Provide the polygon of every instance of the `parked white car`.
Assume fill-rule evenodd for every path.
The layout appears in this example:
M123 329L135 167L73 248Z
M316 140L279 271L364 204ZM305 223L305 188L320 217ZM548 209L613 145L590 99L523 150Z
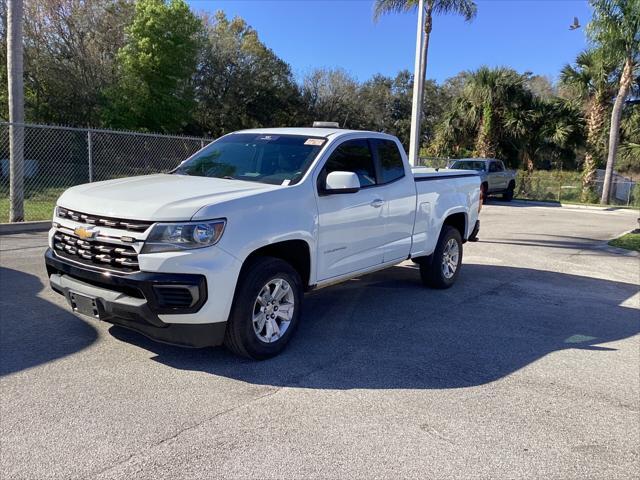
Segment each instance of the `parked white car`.
M136 330L159 341L198 347L226 344L235 353L259 360L279 353L291 338L300 319L304 292L336 283L412 259L419 264L423 283L436 288L449 288L460 274L464 242L479 229L480 179L475 171L419 169L411 170L402 147L395 137L380 133L324 128L282 128L247 130L226 135L200 150L171 173L105 181L70 188L57 200L46 263L52 288L66 297L73 311Z

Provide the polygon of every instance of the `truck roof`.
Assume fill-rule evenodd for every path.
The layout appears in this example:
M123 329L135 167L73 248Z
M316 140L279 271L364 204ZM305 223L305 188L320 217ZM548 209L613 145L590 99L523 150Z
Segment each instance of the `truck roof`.
M382 134L387 135L382 132L378 132L359 130L353 130L334 128L306 127L282 127L280 128L261 128L242 130L234 133L279 134L297 135L313 137L323 137L327 138L331 136L340 136L355 133L368 133L378 135Z

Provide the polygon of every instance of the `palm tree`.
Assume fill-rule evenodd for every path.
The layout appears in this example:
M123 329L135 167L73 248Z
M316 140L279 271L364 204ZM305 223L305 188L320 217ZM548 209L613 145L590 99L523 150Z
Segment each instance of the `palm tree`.
M593 184L599 159L604 152L606 143L604 136L604 130L607 112L611 100L615 93L615 63L600 49L591 49L583 52L578 55L573 65L564 65L560 75L560 80L563 85L571 88L584 103L586 116L586 148L582 180L583 185L582 194L582 201L589 201L593 194Z
M522 110L522 106L528 103L531 93L525 86L525 77L508 68L491 68L484 66L477 70L465 73L465 81L459 96L453 102L451 112L446 116L443 126L449 129L449 137L454 136L472 138L474 155L489 158L498 156L501 145L510 134L506 125L506 121L514 110Z
M556 98L548 100L532 95L525 98L519 108L510 109L506 114L504 125L509 131L514 145L521 154L524 169L527 173L524 178L523 190L526 191L528 187L528 182L535 165L536 161L556 157L565 152L573 149L582 143L583 125L579 107L571 102Z
M444 115L436 135L436 146L439 153L449 152L462 149L469 150L476 156L489 158L498 156L502 151L502 146L510 142L512 133L506 123L508 119L512 119L516 111L523 112L530 101L531 93L525 86L525 77L508 68L491 68L484 66L477 70L464 73L464 82L457 97L453 99L450 108Z
M591 41L601 47L606 54L617 61L620 71L617 95L612 109L608 153L601 203L609 203L611 190L611 184L620 135L620 128L623 107L637 71L640 67L640 0L590 0L593 10L593 18L588 27L588 31Z
M425 18L424 29L425 37L421 51L422 62L421 63L420 78L426 79L426 70L430 35L432 30L434 14L457 14L463 16L466 21L470 21L476 16L477 10L476 3L472 0L425 0ZM374 7L374 20L377 21L382 15L390 13L399 13L411 11L418 6L418 0L375 0Z

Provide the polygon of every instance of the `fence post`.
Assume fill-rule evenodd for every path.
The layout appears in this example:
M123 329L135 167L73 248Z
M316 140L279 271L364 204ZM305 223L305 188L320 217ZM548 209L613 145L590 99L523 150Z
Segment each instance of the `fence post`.
M24 209L24 139L25 128L23 124L24 120L23 38L23 0L11 0L8 4L6 29L7 27L7 71L9 118L9 137L10 163L9 222L20 222L25 220Z
M93 171L92 138L92 133L91 129L87 129L87 137L88 159L88 169L89 183L93 182Z

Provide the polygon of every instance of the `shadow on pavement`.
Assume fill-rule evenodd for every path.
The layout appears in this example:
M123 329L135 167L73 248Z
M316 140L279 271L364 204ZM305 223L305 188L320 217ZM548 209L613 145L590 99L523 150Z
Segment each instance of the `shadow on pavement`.
M288 348L279 357L263 362L255 362L235 357L223 349L186 350L153 342L137 334L118 327L109 330L116 338L136 344L155 353L154 360L174 368L201 371L254 384L329 389L418 389L457 388L479 385L502 378L553 352L569 348L596 350L599 355L609 355L615 347L597 345L630 337L640 332L639 310L619 305L637 293L638 285L529 269L473 264L466 264L457 285L445 292L422 288L416 268L400 266L307 295L300 329Z
M610 206L606 207L595 204L567 203L563 203L553 200L530 200L519 198L515 198L511 201L506 201L498 197L491 197L483 204L493 204L518 208L537 207L565 207L584 208L586 207L595 208L601 211L613 212L614 211L623 211L635 209L632 205Z
M94 328L69 312L49 301L43 299L37 296L45 287L37 276L0 266L0 290L1 294L0 305L0 376L12 373L48 362L74 353L92 344L97 339L97 333Z
M578 250L601 250L606 243L606 241L597 242L590 238L574 237L566 237L546 235L544 237L553 239L535 238L535 236L531 236L525 239L519 239L517 238L504 241L494 240L486 240L479 238L482 243L506 245L542 247Z
M539 201L516 198L511 201L504 200L498 196L493 196L488 198L484 203L486 205L497 205L508 206L517 208L538 207L562 207L561 203L554 201Z

